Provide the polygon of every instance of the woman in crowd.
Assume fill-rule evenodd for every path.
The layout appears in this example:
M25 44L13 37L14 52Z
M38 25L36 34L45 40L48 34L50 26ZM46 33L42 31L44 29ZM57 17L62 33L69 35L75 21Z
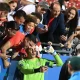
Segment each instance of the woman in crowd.
M76 8L75 7L71 7L67 9L64 16L65 24L66 29L68 33L67 32L68 38L74 31L75 33L75 30L78 24L78 13Z

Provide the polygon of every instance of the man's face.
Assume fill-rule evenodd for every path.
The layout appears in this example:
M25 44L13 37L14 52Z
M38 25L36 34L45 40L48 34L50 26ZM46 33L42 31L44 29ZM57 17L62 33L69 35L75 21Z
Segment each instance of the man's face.
M35 23L31 22L27 23L25 25L25 31L27 32L31 32L31 30L33 30L35 26Z
M19 24L24 24L25 20L24 17L19 17L21 18L15 17L14 20Z
M54 18L59 16L60 12L60 6L58 4L54 4L53 9L51 9L51 14L52 14Z

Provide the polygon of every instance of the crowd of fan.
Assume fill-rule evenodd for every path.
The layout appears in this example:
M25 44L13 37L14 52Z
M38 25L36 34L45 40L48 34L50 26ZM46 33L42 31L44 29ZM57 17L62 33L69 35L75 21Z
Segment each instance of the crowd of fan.
M62 10L59 2L54 2L49 5L47 2L43 1L39 2L35 2L35 0L32 1L22 0L17 3L16 1L11 1L7 4L8 3L0 3L0 57L2 58L3 62L4 68L8 68L11 64L6 60L9 58L14 59L18 58L19 61L17 70L18 70L16 76L17 80L44 80L44 73L48 68L49 67L58 66L62 66L63 63L60 57L52 47L50 42L59 44L60 43L65 47L70 48L72 47L71 44L72 41L75 37L80 38L80 26L78 25L79 23L79 16L78 11L75 6L70 7L65 10ZM55 59L55 61L51 61L46 59L42 59L40 55L40 51L46 51L53 55ZM71 74L74 72L79 70L79 68L76 69L71 67L75 66L69 63L74 60L74 61L79 59L77 57L73 57L73 59L72 58L68 60L69 71L70 73ZM49 43L48 45L49 46L44 49L43 50L41 44L42 42ZM62 79L60 80L66 80L64 79L60 78ZM70 80L74 80L72 79L68 79ZM71 69L72 72L70 72ZM75 80L79 80L77 79L75 79ZM19 72L19 75L17 75L18 74ZM80 64L79 62L78 64ZM15 78L14 80L16 80ZM66 79L68 80L67 78Z

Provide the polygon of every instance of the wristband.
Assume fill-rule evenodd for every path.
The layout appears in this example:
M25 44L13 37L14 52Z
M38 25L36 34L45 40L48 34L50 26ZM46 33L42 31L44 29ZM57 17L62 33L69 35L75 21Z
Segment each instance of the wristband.
M36 68L38 69L34 69L34 73L40 72L40 68Z
M54 51L52 54L55 56L57 54L55 50Z

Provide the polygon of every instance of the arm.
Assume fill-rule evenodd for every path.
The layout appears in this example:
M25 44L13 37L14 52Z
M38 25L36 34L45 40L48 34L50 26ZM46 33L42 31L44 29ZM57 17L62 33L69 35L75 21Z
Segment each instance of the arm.
M63 63L60 57L59 56L56 52L51 45L50 48L46 50L46 52L50 53L50 54L52 54L52 56L55 58L55 62L54 61L53 62L52 61L50 63L51 66L55 66L54 64L56 64L56 66L62 66L63 65ZM55 62L56 62L56 63Z
M71 43L71 41L75 38L73 37L78 37L80 35L80 31L77 31L71 35L68 39L67 43Z
M56 65L58 66L62 66L63 64L63 63L59 55L57 53L55 56L52 54L54 57L56 61Z
M11 46L11 45L10 41L8 41L1 47L2 53L6 54L6 52Z
M11 56L3 54L0 53L0 57L3 59L7 59L7 58L11 57Z
M24 66L27 64L23 61L25 60L20 60L22 61L19 61L18 65L18 69L24 74L32 74L36 73L43 72L47 71L48 67L46 66L42 66L38 68L32 69L28 69Z
M56 59L52 61L50 60L46 60L45 62L45 66L51 67L58 66L62 66L63 64L62 60L61 59L58 54L54 55L53 53L52 56Z
M21 0L20 4L21 3L23 5L35 4L35 3L25 0Z

